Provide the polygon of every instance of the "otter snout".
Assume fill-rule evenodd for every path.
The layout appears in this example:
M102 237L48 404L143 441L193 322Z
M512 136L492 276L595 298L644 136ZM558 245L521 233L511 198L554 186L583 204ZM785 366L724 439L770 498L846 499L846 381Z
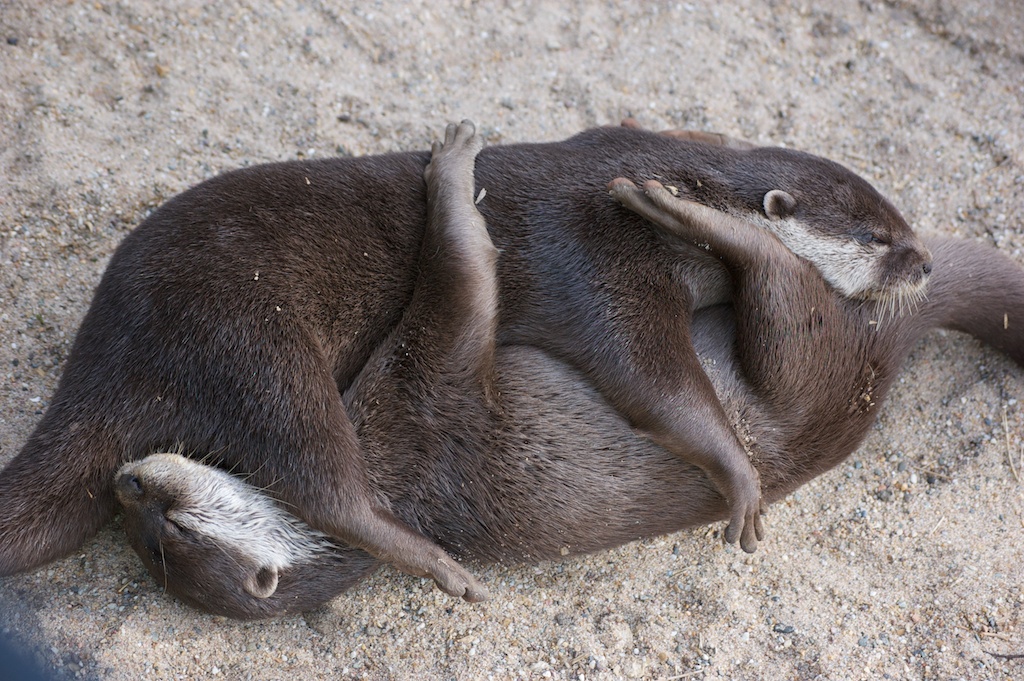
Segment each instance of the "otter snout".
M115 481L115 493L119 502L126 507L136 506L140 503L145 495L145 490L142 479L133 471L121 469L123 470L117 474Z
M933 261L931 253L915 237L912 242L896 253L891 263L886 263L884 258L881 263L882 278L886 283L886 285L898 290L901 286L908 289L917 289L925 286L933 267Z
M115 496L126 512L162 518L173 500L173 493L166 484L160 485L163 479L160 475L163 455L152 455L146 459L131 461L122 466L114 477L114 486Z

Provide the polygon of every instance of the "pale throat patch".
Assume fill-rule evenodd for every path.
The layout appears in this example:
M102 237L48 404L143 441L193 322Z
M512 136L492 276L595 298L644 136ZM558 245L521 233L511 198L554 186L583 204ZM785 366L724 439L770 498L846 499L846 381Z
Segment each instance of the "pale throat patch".
M256 564L281 570L297 563L308 562L331 547L326 537L279 507L267 495L236 477L222 470L192 461L177 454L155 454L122 469L143 479L146 484L156 484L175 493L180 501L167 511L167 517L178 525L205 536L239 555L249 556Z
M880 288L879 270L881 258L888 252L889 246L882 244L862 244L851 238L824 236L795 218L771 220L759 214L755 214L752 221L776 235L789 250L813 264L827 282L847 298L863 298Z

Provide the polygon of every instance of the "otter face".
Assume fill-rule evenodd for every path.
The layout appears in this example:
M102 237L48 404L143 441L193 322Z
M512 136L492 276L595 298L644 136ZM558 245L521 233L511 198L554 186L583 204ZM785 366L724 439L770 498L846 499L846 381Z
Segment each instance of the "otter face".
M923 298L932 261L930 253L896 209L866 181L838 164L802 153L785 150L771 150L786 162L784 171L777 174L778 182L786 188L768 190L763 197L762 206L764 213L755 220L777 235L789 249L815 266L830 285L847 298L880 301L884 310L895 315L911 309Z
M359 550L336 545L275 504L267 495L226 472L190 460L176 454L156 454L124 465L115 477L116 494L124 509L124 527L130 543L158 583L182 600L204 611L244 619L275 616L315 608L371 572L377 561Z

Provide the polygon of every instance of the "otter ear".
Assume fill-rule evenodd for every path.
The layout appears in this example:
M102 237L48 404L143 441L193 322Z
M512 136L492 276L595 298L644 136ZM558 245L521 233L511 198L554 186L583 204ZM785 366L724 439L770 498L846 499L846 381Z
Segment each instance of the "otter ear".
M243 585L246 592L257 598L263 599L268 598L274 594L278 585L279 575L276 567L266 566L258 569L255 573L247 575Z
M795 213L797 203L795 198L787 192L780 190L772 190L765 194L763 201L763 205L766 215L773 220L785 219L791 216Z

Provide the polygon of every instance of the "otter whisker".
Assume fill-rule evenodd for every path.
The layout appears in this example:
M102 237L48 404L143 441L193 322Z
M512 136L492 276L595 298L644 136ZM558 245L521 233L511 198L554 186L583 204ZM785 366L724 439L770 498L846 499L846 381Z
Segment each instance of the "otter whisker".
M916 315L920 308L921 304L925 298L925 291L923 288L914 292L911 299L911 304L910 315Z
M892 321L901 318L917 314L923 302L927 300L927 287L922 285L894 287L866 300L873 301L878 318L879 323Z
M274 501L280 506L290 509L297 509L299 508L297 504L293 503L274 497Z
M884 307L884 312L882 321L888 322L896 318L895 305L894 299L892 295L888 295L883 298L885 304Z
M269 465L269 460L264 459L256 469L245 475L241 476L241 479L248 483L250 479L262 471L265 467ZM283 479L282 477L278 477L269 484L273 485ZM270 487L262 489L265 492Z
M166 595L168 589L168 575L167 577L168 567L166 561L162 539L158 540L160 549L161 559L161 566L164 578L163 583L163 590Z
M241 478L244 481L260 491L261 493L265 493L273 496L272 492L275 486L284 479L284 476L279 476L273 479L263 486L253 485L248 480L252 475Z

